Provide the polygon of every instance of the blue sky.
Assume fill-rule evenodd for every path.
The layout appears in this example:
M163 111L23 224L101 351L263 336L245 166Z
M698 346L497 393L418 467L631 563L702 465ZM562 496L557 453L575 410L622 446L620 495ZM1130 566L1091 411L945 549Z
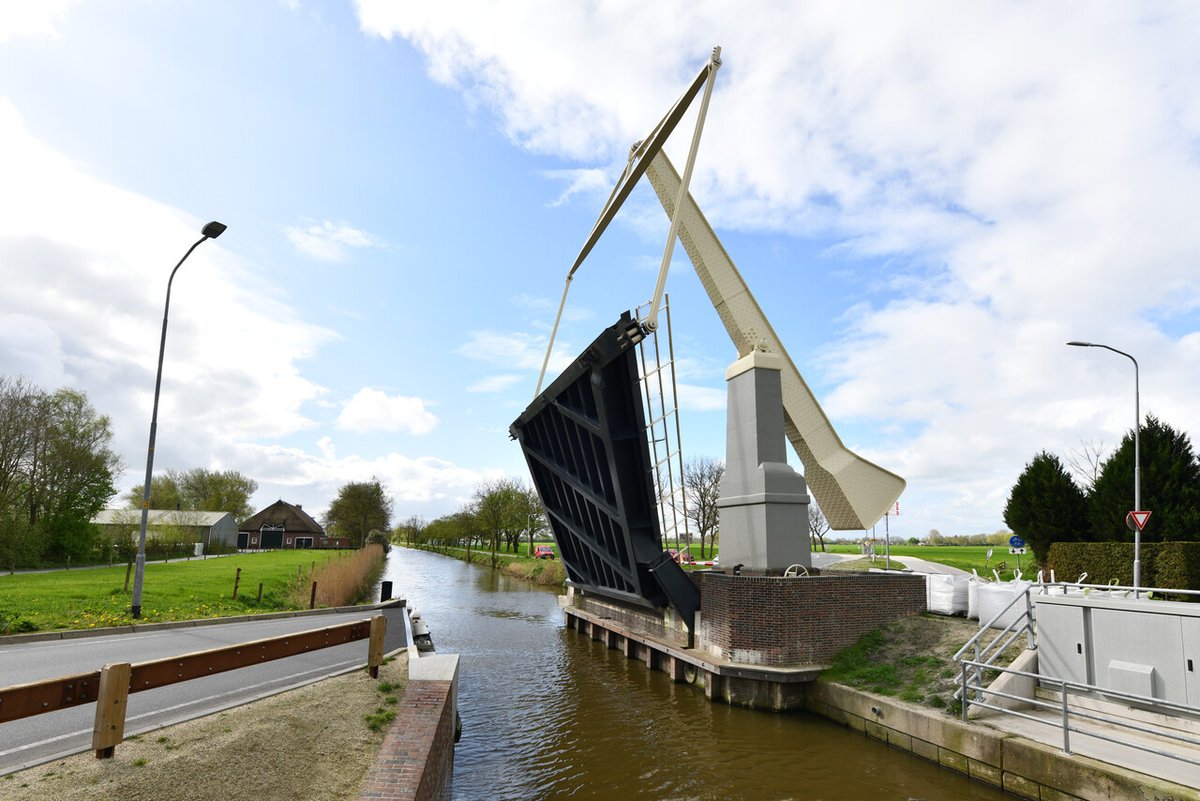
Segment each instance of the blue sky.
M1066 3L1005 5L762 3L750 14L723 3L397 3L48 0L0 7L0 375L83 389L112 421L127 488L141 482L165 277L208 219L225 221L229 232L197 250L175 279L155 467L236 469L259 480L258 505L283 497L319 514L344 482L378 476L394 496L397 518L453 512L481 480L527 474L506 429L530 399L564 277L635 140L642 139L718 43L723 57L692 189L846 444L908 480L894 536L998 530L1004 501L1023 465L1043 447L1065 455L1085 440L1113 446L1132 422L1132 370L1112 353L1065 348L1067 339L1102 341L1139 356L1143 408L1195 436L1200 432L1200 201L1200 13L1193 4ZM638 190L576 278L555 357L560 366L623 311L649 299L668 223L645 187ZM684 449L689 455L723 456L723 368L736 356L681 250L668 281L683 390ZM677 133L667 150L682 164L688 137Z

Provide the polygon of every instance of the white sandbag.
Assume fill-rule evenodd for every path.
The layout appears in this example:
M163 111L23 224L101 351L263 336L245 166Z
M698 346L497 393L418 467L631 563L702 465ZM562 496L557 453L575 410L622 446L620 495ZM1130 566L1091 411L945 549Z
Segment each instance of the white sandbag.
M1022 596L1031 585L1029 581L1014 581L1010 582L980 584L978 588L978 612L981 627L985 626L1017 597ZM1018 600L991 627L1004 629L1026 613L1026 605L1023 600Z
M978 587L983 580L979 577L978 573L973 568L972 573L968 580L968 598L967 617L970 619L979 619L978 604Z
M927 574L926 578L927 590L927 607L929 612L945 615L960 615L967 613L968 599L967 577L942 574Z

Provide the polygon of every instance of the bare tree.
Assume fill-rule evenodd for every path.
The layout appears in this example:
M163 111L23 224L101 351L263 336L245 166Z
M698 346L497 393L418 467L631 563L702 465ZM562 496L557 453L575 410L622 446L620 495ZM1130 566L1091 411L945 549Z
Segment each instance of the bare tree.
M826 550L824 541L824 537L830 530L830 526L823 513L814 500L808 504L808 523L811 543L814 550L819 542L821 552Z
M1105 450L1103 442L1095 442L1088 440L1081 440L1081 449L1072 449L1065 459L1066 465L1076 478L1079 485L1085 494L1090 493L1094 484L1101 473L1105 460Z
M694 524L700 536L702 559L704 555L704 543L706 536L709 541L709 556L715 551L715 540L719 534L719 517L717 503L720 493L720 484L725 472L725 464L721 461L706 457L699 457L688 460L684 467L684 482L687 499L687 516Z

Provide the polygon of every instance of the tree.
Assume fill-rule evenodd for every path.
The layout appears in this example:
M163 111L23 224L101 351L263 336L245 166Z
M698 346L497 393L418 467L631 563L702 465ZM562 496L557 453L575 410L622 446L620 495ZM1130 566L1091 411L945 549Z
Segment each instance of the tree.
M116 492L114 481L121 462L109 446L112 438L109 417L98 414L82 392L69 389L60 389L44 400L28 475L29 524L38 526L45 538L47 555L55 559L88 557L98 530L89 522Z
M176 471L168 471L163 474L152 476L151 483L151 493L149 501L149 508L160 510L181 510L183 507L178 484ZM125 497L127 507L140 510L143 504L144 484L140 483L130 488Z
M824 537L830 530L830 525L815 501L811 501L808 505L808 522L811 544L814 549L819 541L821 552L825 551Z
M549 524L541 498L533 487L526 487L523 492L524 496L520 504L520 512L526 517L525 531L528 541L529 553L532 554L535 538L544 536L549 530Z
M393 507L393 500L386 495L378 478L373 477L370 481L348 483L342 486L326 514L326 527L339 536L347 537L359 547L363 546L369 533L373 530L385 531L390 528L390 520Z
M1188 436L1148 414L1140 432L1141 506L1153 513L1142 533L1142 541L1185 540L1200 540L1200 467ZM1131 431L1126 433L1120 445L1104 464L1088 498L1088 515L1097 540L1133 540L1133 534L1125 525L1126 514L1133 509L1133 476L1134 458L1133 435Z
M520 533L524 531L528 519L526 490L521 483L512 479L507 478L481 484L476 488L474 496L475 513L479 527L488 537L491 549L493 568L497 561L497 550L502 539L515 546Z
M700 536L701 543L700 556L704 558L704 540L708 538L710 556L715 550L715 541L719 533L719 513L717 502L720 496L720 486L725 470L724 462L707 457L697 457L688 460L684 467L684 484L686 495L686 514L695 526Z
M425 533L429 524L421 516L411 516L397 526L395 533L400 538L410 547L417 544L421 544L425 539Z
M256 481L234 470L216 471L201 468L194 468L186 471L169 470L152 478L151 487L150 508L169 510L229 512L239 524L254 513L249 499L259 486ZM139 484L131 489L125 497L130 507L141 509L145 484Z
M1090 492L1101 472L1104 462L1104 443L1081 440L1081 449L1073 449L1066 457L1067 466L1075 476L1078 484L1086 494Z
M217 471L196 468L176 475L176 479L183 508L188 510L230 513L238 523L253 515L254 510L250 504L250 498L259 487L256 481L236 471L231 470Z
M1088 540L1089 532L1086 497L1057 457L1043 450L1027 465L1012 489L1004 510L1004 520L1014 533L1026 540L1040 563L1044 564L1049 552L1049 547L1053 542Z

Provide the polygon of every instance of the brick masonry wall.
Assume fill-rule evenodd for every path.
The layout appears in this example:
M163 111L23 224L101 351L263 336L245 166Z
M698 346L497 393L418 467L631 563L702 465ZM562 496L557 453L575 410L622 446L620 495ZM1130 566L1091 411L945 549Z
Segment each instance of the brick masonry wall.
M448 798L453 762L455 719L451 701L452 681L410 681L400 703L397 716L386 733L378 757L368 773L358 797L360 801L441 801Z
M919 575L873 574L837 576L827 575L798 578L740 575L709 572L696 574L701 587L701 623L699 629L700 645L720 657L737 662L775 666L827 664L836 653L870 631L893 620L926 611L925 577Z
M623 604L617 601L596 595L586 595L580 592L574 592L571 601L572 606L600 617L612 620L624 628L637 633L683 643L687 641L686 630L673 614L673 610L655 610ZM675 625L669 626L668 617Z

